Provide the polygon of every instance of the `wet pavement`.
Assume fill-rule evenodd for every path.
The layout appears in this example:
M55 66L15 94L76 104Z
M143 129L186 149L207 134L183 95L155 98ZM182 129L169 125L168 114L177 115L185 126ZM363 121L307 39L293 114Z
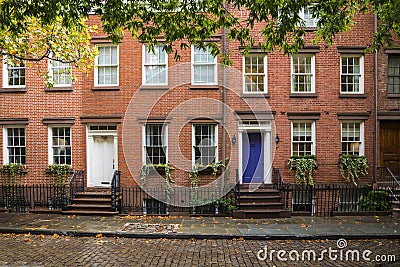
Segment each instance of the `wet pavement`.
M54 234L69 236L95 236L99 234L111 237L177 238L184 239L197 238L220 239L233 238L256 239L337 239L341 237L349 239L381 238L388 239L400 239L400 220L395 220L390 216L361 216L315 217L296 217L281 219L233 219L229 217L205 217L173 216L120 216L108 217L86 216L70 216L55 214L36 214L0 213L0 233L9 233Z

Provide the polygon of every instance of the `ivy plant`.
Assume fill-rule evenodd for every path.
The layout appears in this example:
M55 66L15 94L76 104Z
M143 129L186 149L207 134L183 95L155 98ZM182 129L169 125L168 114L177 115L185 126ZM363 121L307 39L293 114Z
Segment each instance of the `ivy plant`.
M289 159L288 163L290 170L291 170L295 171L295 175L296 183L299 185L307 184L312 186L313 185L314 185L313 173L316 169L317 167L317 163L316 158L313 154L309 156L293 156Z
M54 177L55 178L54 183L57 185L62 185L65 183L70 167L69 165L65 164L50 164L49 166L49 170L50 172Z
M6 164L2 166L1 172L5 177L5 184L8 185L13 185L17 184L22 174L24 169L25 169L24 165L17 163L9 163L11 164Z
M348 154L342 154L339 162L340 172L341 176L349 183L351 182L355 185L357 185L357 182L361 174L362 175L364 176L368 174L368 164L367 160L365 156L352 155Z

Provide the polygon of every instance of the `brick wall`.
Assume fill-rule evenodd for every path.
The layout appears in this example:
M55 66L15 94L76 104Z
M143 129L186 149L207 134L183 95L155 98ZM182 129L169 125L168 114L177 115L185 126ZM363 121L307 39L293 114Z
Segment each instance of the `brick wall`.
M25 183L40 183L48 178L44 172L48 164L47 126L41 121L46 117L75 117L75 123L72 127L73 157L73 169L86 169L86 123L82 123L81 117L94 116L102 117L113 116L122 116L121 124L118 124L118 153L119 167L122 171L122 185L130 185L135 183L133 178L138 179L140 167L142 163L142 118L170 118L169 129L169 155L171 163L179 168L173 172L173 177L179 184L188 185L187 172L190 168L192 151L191 120L197 117L209 117L211 121L220 122L222 110L222 87L212 88L194 89L190 87L190 50L181 51L181 62L175 62L172 55L168 56L170 85L168 90L154 90L142 88L142 44L126 34L119 46L119 86L110 90L93 90L93 71L85 75L74 70L73 92L48 92L44 90L44 80L41 75L48 65L46 61L27 66L27 91L23 93L0 93L0 113L2 118L29 118L29 123L26 127L27 147L27 167L28 173L25 177ZM228 42L228 48L232 53L233 67L227 70L227 147L226 154L230 159L232 180L238 167L238 144L230 144L234 134L238 138L237 122L232 111L246 111L250 108L257 111L271 110L275 112L274 126L272 136L279 135L280 141L274 149L273 167L280 168L287 182L294 182L294 174L288 170L287 161L291 154L291 123L288 117L289 112L319 112L320 116L316 123L316 151L319 167L315 175L315 181L319 183L341 181L338 165L339 155L341 148L341 128L337 113L369 113L369 118L365 122L365 154L372 164L373 160L374 98L373 55L366 54L364 60L364 89L365 93L363 98L340 98L340 54L337 47L367 47L371 42L373 23L373 15L358 15L353 30L336 36L336 44L329 47L321 43L315 56L316 68L316 97L294 98L290 96L291 86L290 58L280 52L267 53L269 98L242 98L242 56L237 42ZM219 158L222 158L222 127L219 126ZM307 38L307 46L313 45L310 41L314 33L310 32ZM94 41L98 42L104 34L99 30ZM100 24L96 18L91 17L90 24ZM220 85L222 77L222 68L218 74ZM371 181L371 174L363 180ZM207 176L207 181L213 179ZM1 163L3 158L1 149Z

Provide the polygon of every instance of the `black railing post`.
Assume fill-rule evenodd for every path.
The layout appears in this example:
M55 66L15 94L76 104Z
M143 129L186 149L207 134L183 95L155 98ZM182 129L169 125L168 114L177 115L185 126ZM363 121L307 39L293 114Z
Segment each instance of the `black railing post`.
M68 209L67 193L67 188L65 184L63 187L62 205L62 209L63 211L67 211Z
M120 188L120 172L119 170L115 170L113 176L111 184L111 211L114 212L118 210L116 201L117 199L117 192L119 196Z
M236 181L235 189L236 187L235 194L235 205L237 208L238 210L240 207L240 185L239 170L237 169L235 169Z

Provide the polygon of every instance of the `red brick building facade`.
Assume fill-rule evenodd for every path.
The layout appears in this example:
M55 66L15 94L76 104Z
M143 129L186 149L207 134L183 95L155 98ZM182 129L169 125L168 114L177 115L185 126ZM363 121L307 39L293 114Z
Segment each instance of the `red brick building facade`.
M100 54L96 60L97 67L87 75L72 69L72 80L69 76L66 65L43 61L20 67L3 65L0 69L0 115L2 128L0 158L2 164L20 162L27 165L23 183L46 183L49 178L45 171L51 163L68 163L73 169L86 171L86 187L108 186L114 169L122 170L122 185L131 185L140 181L139 174L143 163L169 163L174 167L173 178L177 184L189 185L188 172L195 162L208 163L228 158L233 182L237 173L241 182L259 182L272 183L272 168L279 168L286 182L295 183L294 173L290 171L287 162L292 155L315 155L319 166L314 176L315 183L343 182L339 172L338 162L342 153L365 155L370 165L369 175L361 179L366 182L372 181L375 167L386 163L379 141L382 137L382 129L391 128L399 129L400 121L399 82L393 82L388 93L388 65L394 65L399 80L399 50L387 49L379 53L376 64L374 54L364 52L373 39L374 15L357 15L353 29L336 37L334 45L328 47L322 43L316 45L311 42L314 26L310 20L306 45L297 55L288 56L280 52L267 52L255 49L244 56L238 43L227 40L226 49L231 53L232 67L224 68L218 64L220 58L214 58L206 51L192 47L181 52L179 63L156 46L156 54L147 51L145 45L126 35L118 45L111 44L101 32L92 37L92 43L99 47ZM44 75L50 68L55 83L54 87L46 89ZM400 147L398 132L392 135L392 147ZM225 42L222 33L212 41ZM207 183L213 177L205 176L201 183ZM98 23L95 18L90 18L89 23ZM255 165L249 171L248 164ZM380 128L380 135L374 130Z

